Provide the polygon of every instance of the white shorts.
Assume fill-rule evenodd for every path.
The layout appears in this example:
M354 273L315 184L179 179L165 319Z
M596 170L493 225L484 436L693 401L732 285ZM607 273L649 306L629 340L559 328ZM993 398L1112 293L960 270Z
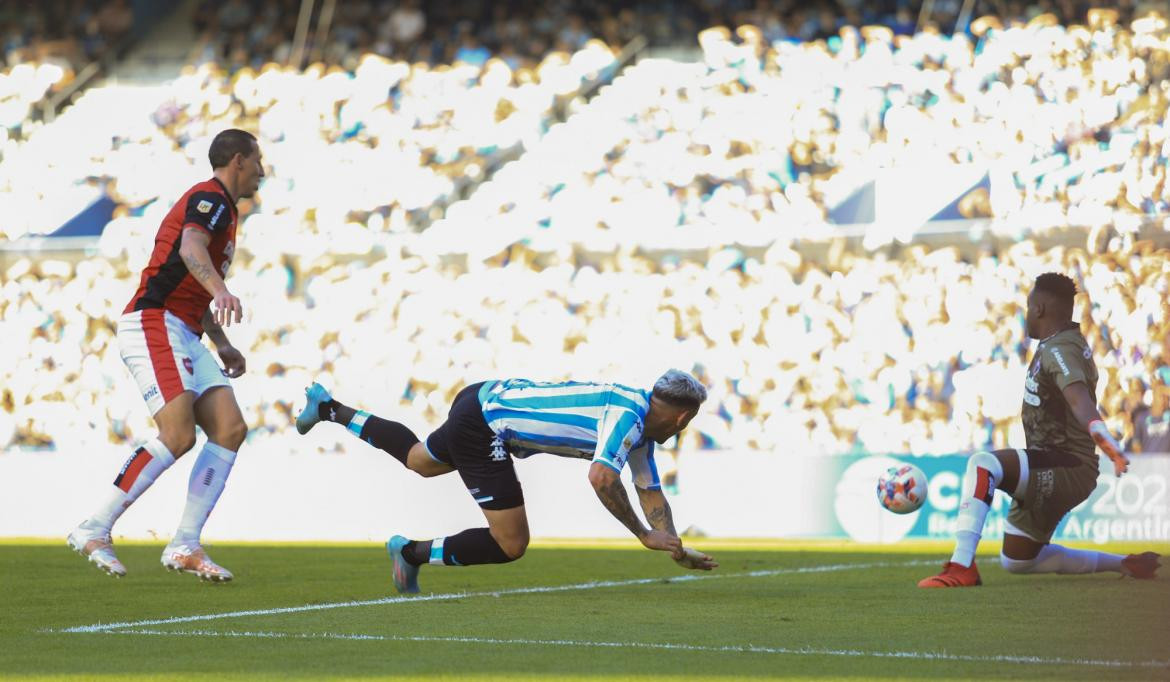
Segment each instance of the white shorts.
M170 401L185 391L192 391L197 398L210 388L217 386L231 386L227 376L197 335L178 318L171 313L160 308L129 312L119 319L116 335L122 359L131 372L152 415L156 414Z

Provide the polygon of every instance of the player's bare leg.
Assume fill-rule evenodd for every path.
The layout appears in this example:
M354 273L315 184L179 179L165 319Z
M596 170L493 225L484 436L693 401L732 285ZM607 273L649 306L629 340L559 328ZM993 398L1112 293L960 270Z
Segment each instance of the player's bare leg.
M117 558L112 545L111 532L113 525L125 510L179 457L190 449L195 442L194 393L183 391L166 403L154 416L159 429L159 436L143 444L132 453L115 479L107 497L92 516L81 523L68 535L67 544L106 573L118 577L126 575L126 569Z
M215 386L204 392L194 404L194 420L209 437L191 469L186 505L176 535L163 551L161 561L167 569L190 573L209 581L226 582L233 578L232 573L209 558L201 544L201 533L206 521L223 491L236 457L236 453L246 437L247 428L232 389L227 386Z
M419 591L417 578L420 566L425 563L437 565L460 566L509 562L523 557L529 542L529 529L524 505L502 510L482 510L490 527L467 529L455 535L424 541L412 541L400 535L393 536L387 544L387 549L393 564L393 578L396 590L402 593L415 593Z
M406 467L424 477L433 477L456 471L453 467L432 457L427 450L423 441L412 446L408 453Z
M482 510L489 524L489 530L492 538L507 557L509 561L521 558L524 554L530 541L530 533L524 505L514 508L502 510Z

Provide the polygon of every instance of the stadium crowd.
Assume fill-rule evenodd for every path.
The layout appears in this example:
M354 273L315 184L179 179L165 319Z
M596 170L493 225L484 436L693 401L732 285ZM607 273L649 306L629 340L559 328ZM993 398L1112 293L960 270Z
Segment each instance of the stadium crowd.
M616 52L640 35L657 47L693 46L694 38L705 26L757 26L766 42L801 42L835 39L844 27L887 26L895 35L911 35L922 23L947 33L968 31L970 18L996 14L1007 24L1028 21L1046 13L1062 24L1083 23L1096 3L1074 0L1005 3L988 0L974 1L966 19L961 16L961 2L902 2L895 0L862 3L851 0L823 0L811 3L798 0L685 0L678 2L626 2L619 0L536 2L532 0L497 2L424 3L417 0L366 0L340 3L330 10L329 3L316 2L309 13L301 65L313 62L353 67L365 52L410 62L481 64L492 56L504 60L513 69L537 64L551 51L574 52L591 39L599 39ZM301 0L203 0L192 13L191 22L201 38L197 59L216 62L232 70L246 66L258 69L267 63L287 64L293 57ZM1126 25L1144 10L1144 3L1124 0L1113 5L1117 18Z
M755 258L725 249L706 260L651 258L624 250L610 255L539 254L517 245L487 264L462 264L409 256L409 234L388 242L385 259L344 261L327 252L296 258L244 223L244 245L231 285L250 311L248 322L228 332L249 359L250 372L236 387L254 437L290 437L290 414L314 378L379 401L368 408L398 414L419 427L438 425L452 396L466 382L507 374L554 380L570 376L646 383L664 366L696 367L711 388L711 408L693 423L687 446L745 448L804 453L875 452L954 452L1020 442L1018 419L1027 346L1022 331L1024 297L1033 274L1051 268L1074 274L1088 296L1078 315L1100 361L1100 402L1118 430L1133 440L1135 412L1155 421L1169 419L1170 326L1164 301L1170 278L1170 251L1115 235L1093 249L1059 247L1039 254L1031 241L965 261L953 247L930 250L916 245L893 257L846 251L825 265L809 261L780 243ZM17 261L2 275L4 338L27 338L23 355L4 365L0 438L24 445L80 446L88 439L121 439L149 433L150 422L113 346L113 324L133 287L131 258Z
M0 371L0 443L67 448L145 437L153 427L113 345L113 329L169 200L206 174L206 143L225 126L255 129L270 168L255 205L246 205L230 285L250 316L228 334L249 359L250 373L235 385L254 439L291 439L291 412L313 379L382 401L366 408L400 415L419 430L436 425L462 383L499 375L650 382L664 366L694 367L711 387L711 408L694 422L687 446L763 449L781 452L951 452L1020 443L1018 416L1026 350L1022 320L1024 295L1034 274L1052 268L1073 274L1087 295L1079 316L1100 360L1102 406L1137 449L1168 420L1170 250L1133 239L1136 222L1166 211L1168 49L1166 21L1107 12L1090 15L1085 27L1063 27L1044 12L1005 28L975 21L972 37L838 26L826 41L791 42L756 25L702 32L702 64L638 63L560 126L550 127L558 100L615 63L612 42L584 40L575 52L553 50L536 63L458 59L444 42L432 67L392 41L385 57L336 47L335 67L256 66L250 50L192 69L153 100L151 117L103 117L79 104L27 142L8 141L0 177L0 208L15 218L0 225L0 240L35 233L44 216L15 200L54 187L98 182L120 205L93 259L14 258L1 274L0 331L18 352ZM928 157L1004 174L975 212L1007 225L1096 227L1081 244L1039 251L1034 241L964 259L955 248L833 251L824 262L803 257L800 237L830 235L829 208L880 166L910 165ZM216 36L257 24L277 4L232 1L202 10ZM407 1L385 17L339 14L336 31L350 23L396 31L446 24L428 15L390 21L393 12L424 9ZM444 214L441 206L490 173L496 150L529 150ZM82 137L67 117L75 110L114 129ZM69 149L73 163L45 161L44 149ZM286 36L279 12L269 35Z
M101 58L125 41L136 21L128 0L57 0L42 2L30 2L18 0L0 0L0 52L4 56L0 68L0 143L23 134L21 128L33 118L34 107L49 96L67 86L84 66Z
M504 168L442 224L444 237L478 233L477 226L490 223L509 238L591 239L672 241L693 233L717 243L772 239L785 234L827 233L830 210L877 174L926 168L934 176L967 171L990 176L990 190L966 205L967 217L994 217L999 228L1031 230L1116 223L1130 230L1145 216L1165 214L1170 201L1166 172L1170 148L1166 114L1170 87L1170 35L1164 18L1147 18L1124 28L1105 11L1088 27L1061 27L1043 16L1023 26L990 31L980 41L925 32L895 40L888 30L844 31L836 50L824 42L767 44L754 28L708 30L701 36L706 64L646 61L628 68L582 112L517 163ZM914 215L913 205L929 205L925 197L908 197L899 228L913 230L931 215ZM889 226L878 225L871 231L876 238Z

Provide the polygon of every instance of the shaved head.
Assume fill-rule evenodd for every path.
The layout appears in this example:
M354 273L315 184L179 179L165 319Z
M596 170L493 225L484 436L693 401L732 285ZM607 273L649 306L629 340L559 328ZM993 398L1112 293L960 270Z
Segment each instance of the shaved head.
M1038 276L1028 297L1026 316L1026 330L1029 338L1042 339L1068 325L1071 321L1077 288L1074 281L1067 276L1059 273L1049 272Z

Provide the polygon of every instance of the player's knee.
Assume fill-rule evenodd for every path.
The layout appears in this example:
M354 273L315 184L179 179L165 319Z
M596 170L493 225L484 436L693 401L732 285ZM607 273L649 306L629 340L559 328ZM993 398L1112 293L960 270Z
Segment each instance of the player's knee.
M496 541L508 558L513 561L519 559L525 554L529 541L528 536L515 536Z
M427 478L438 476L450 472L453 468L432 459L423 450L416 454L413 449L408 456L406 464L406 468L422 477Z
M1025 574L1033 572L1035 559L1014 559L1001 552L1000 557L1001 566L1008 572L1016 574Z
M159 438L172 454L173 456L178 457L189 451L194 447L196 440L196 434L193 427L189 429L183 428L176 428L160 431Z
M1001 472L1002 467L995 455L988 451L980 451L973 454L968 458L967 467L970 472L980 468L993 472Z
M241 419L235 419L223 425L218 429L213 441L226 448L233 451L238 451L246 438L248 429L246 423Z

